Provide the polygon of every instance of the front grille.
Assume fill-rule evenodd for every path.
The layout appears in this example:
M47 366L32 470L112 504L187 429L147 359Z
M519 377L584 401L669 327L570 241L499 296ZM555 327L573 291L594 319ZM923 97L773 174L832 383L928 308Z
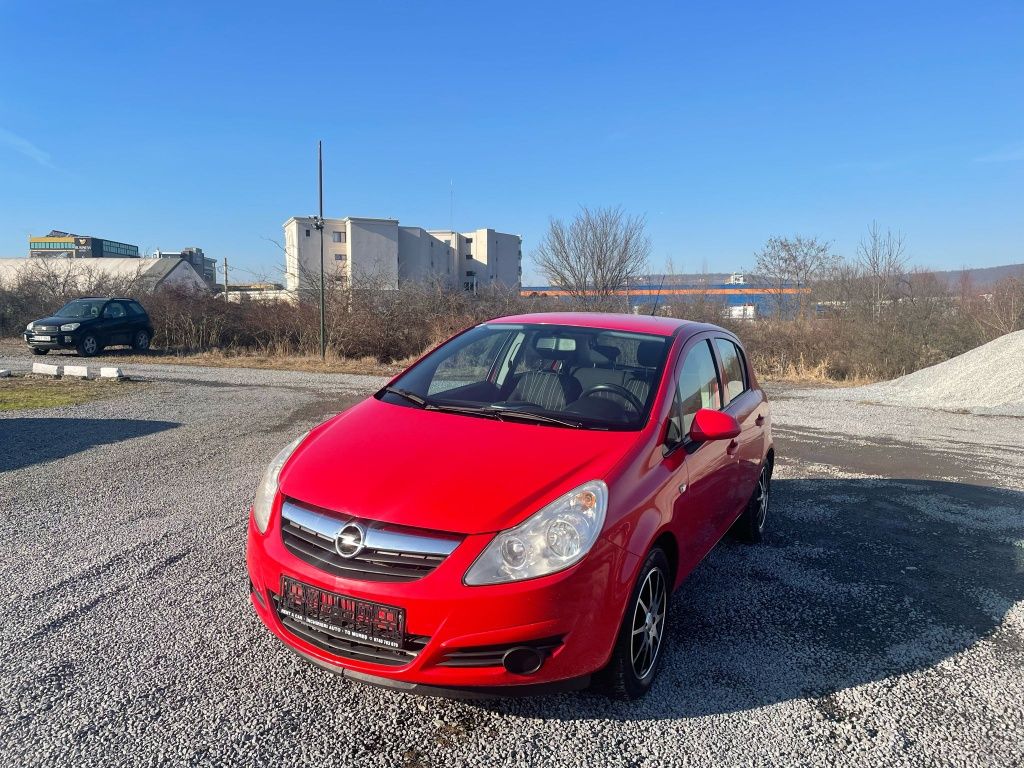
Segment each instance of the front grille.
M34 325L32 331L32 332L39 333L53 333L59 331L59 326L52 326Z
M313 566L337 576L367 581L406 582L422 578L438 567L461 541L459 537L414 529L388 526L379 523L332 516L287 501L283 504L281 530L283 544L292 554ZM353 557L342 557L336 546L337 538L342 529L356 521L365 532L365 547Z
M540 652L544 659L548 657L562 644L563 638L559 636L536 640L492 645L474 646L447 650L443 655L439 665L453 667L493 667L502 666L504 655L511 649L524 646L533 648Z
M426 636L406 636L403 649L392 649L342 636L311 625L298 618L280 613L280 596L273 592L269 592L277 617L288 632L312 645L338 657L390 666L403 666L415 659L426 645L430 638Z

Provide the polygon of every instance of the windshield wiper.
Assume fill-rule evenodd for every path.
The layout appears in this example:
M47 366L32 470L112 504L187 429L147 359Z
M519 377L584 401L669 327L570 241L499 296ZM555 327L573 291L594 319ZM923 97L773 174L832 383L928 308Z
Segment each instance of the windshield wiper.
M424 409L442 412L471 415L478 415L491 418L496 418L500 419L500 415L492 409L472 406L463 406L428 403Z
M525 420L541 423L548 423L566 427L579 429L583 425L579 422L575 422L537 413L526 411L498 408L491 411L502 417L508 416Z
M420 395L401 388L390 386L385 386L384 391L397 395L417 405L422 408L426 408L428 405L428 401Z

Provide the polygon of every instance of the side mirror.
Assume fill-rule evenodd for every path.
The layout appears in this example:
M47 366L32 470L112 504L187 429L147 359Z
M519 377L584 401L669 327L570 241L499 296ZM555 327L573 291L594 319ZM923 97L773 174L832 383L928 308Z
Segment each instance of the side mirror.
M736 419L731 415L715 410L703 408L696 412L689 433L690 438L696 442L732 439L740 434L741 428Z

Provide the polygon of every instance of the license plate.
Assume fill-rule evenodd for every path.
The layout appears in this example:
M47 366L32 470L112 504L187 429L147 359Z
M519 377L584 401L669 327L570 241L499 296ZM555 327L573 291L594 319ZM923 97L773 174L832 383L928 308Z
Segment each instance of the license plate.
M282 614L333 634L388 648L402 649L405 635L405 609L367 601L331 592L282 576L279 610Z
M33 341L43 341L47 342L52 341L52 337L47 335L37 335L33 337Z

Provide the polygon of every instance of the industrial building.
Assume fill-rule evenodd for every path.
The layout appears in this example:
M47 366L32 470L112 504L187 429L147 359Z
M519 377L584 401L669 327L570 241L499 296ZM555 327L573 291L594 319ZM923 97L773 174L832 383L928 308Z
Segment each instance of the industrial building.
M696 281L672 282L661 281L637 283L612 293L613 300L622 300L623 310L643 313L652 311L653 307L664 307L676 301L692 301L699 300L721 304L723 317L734 319L752 319L769 314L777 307L779 301L796 301L795 297L809 292L809 288L792 286L778 287L750 284L742 273L734 273L722 282L700 282ZM570 300L571 292L556 286L533 286L521 288L520 294L524 297L542 297Z
M95 237L79 235L53 229L48 235L41 237L29 236L29 257L102 258L139 258L138 246Z
M473 291L500 286L517 289L521 279L521 237L485 229L463 232L432 230L400 225L397 219L346 217L324 219L324 272L329 285L367 286L396 289L405 283L438 280L452 288ZM318 287L320 272L320 238L313 217L293 217L284 223L287 289L292 292Z

